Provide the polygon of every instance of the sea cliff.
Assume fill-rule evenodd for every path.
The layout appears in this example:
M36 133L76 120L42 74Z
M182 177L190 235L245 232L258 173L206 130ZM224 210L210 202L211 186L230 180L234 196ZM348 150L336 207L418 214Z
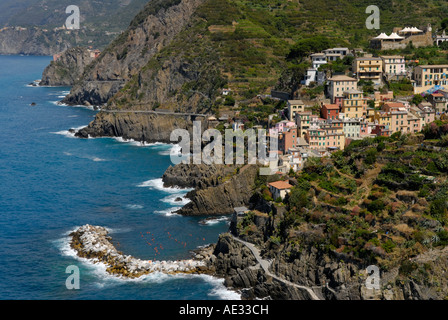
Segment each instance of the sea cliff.
M85 67L91 63L94 59L87 48L77 47L66 50L62 53L57 61L52 61L50 65L44 70L41 81L39 85L44 86L72 86L77 82L84 71Z

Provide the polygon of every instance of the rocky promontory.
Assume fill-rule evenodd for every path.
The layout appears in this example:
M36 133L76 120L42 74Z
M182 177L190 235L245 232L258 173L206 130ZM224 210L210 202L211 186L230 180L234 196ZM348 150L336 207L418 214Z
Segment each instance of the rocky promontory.
M184 115L151 113L121 112L112 112L104 111L97 114L95 120L89 124L86 128L79 130L76 136L80 138L97 137L121 137L126 140L133 140L141 142L153 143L157 142L168 143L175 143L179 141L171 141L170 137L172 132L176 129L185 129L192 133L193 119L197 121L202 121L203 127L207 128L207 121L203 118Z
M141 260L119 252L112 243L107 229L99 226L85 225L70 234L71 239L70 245L76 252L78 256L88 259L95 263L104 263L107 267L107 272L113 275L122 276L129 278L136 278L148 274L156 272L161 272L169 274L186 273L190 274L195 273L209 273L204 262L199 260L165 261L161 261Z
M229 175L218 178L218 184L209 186L201 189L196 189L188 193L187 196L191 201L176 213L189 216L196 215L225 215L233 213L235 207L247 206L254 191L254 182L258 172L258 166L254 165L247 165L243 167L231 166L233 172Z
M216 187L222 182L222 178L234 173L236 169L232 166L220 165L210 164L212 165L201 164L197 165L189 164L179 164L174 166L170 166L165 172L162 178L165 187L174 187L204 189L210 187Z
M92 57L90 52L87 48L75 47L76 48L71 48L61 53L57 61L52 61L48 67L44 70L40 84L42 86L73 86L83 73L87 65L94 61L94 57Z

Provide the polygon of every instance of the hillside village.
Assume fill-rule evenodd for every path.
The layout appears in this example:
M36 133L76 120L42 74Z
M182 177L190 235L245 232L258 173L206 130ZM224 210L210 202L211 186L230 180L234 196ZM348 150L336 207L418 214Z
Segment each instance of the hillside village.
M269 117L276 119L268 124L269 136L276 136L279 140L279 154L276 173L285 174L303 169L305 162L311 157L322 157L329 156L336 151L343 150L353 141L377 137L388 137L398 132L404 134L421 132L425 126L439 119L445 119L448 105L448 65L418 65L418 61L408 60L402 55L380 54L376 56L365 52L361 49L337 48L328 49L310 54L307 58L311 66L302 82L303 89L321 88L322 94L314 98L304 97L292 97L285 93L272 91L270 98L277 101L283 101L283 107ZM414 27L395 28L389 37L384 32L371 40L371 48L402 49L411 43L416 47L432 46L433 38L430 25L424 31ZM328 72L328 66L342 61L351 63L344 72ZM405 96L396 93L388 87L392 83L405 84L407 92ZM237 111L231 128L244 130L245 126ZM436 44L441 45L448 37L438 35ZM224 89L221 94L227 99L232 93L230 89ZM226 116L219 119L231 122Z

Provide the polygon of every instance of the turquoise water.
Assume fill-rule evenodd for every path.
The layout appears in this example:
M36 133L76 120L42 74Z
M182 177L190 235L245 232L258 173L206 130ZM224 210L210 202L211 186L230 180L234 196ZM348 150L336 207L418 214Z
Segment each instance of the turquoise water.
M86 224L100 225L109 228L114 242L122 252L143 259L171 260L189 258L191 250L217 240L219 233L227 231L228 225L224 219L218 219L207 224L200 223L204 218L178 216L171 213L179 204L173 201L176 197L186 195L186 190L162 188L160 177L170 164L169 152L172 146L163 144L144 145L107 138L81 140L73 137L67 130L84 126L94 119L95 111L82 107L61 106L55 103L68 93L69 88L32 87L27 84L41 77L42 71L50 61L49 57L0 56L0 299L234 299L240 296L223 288L222 280L206 276L153 274L136 280L124 280L108 275L103 267L76 257L68 245L68 233L77 227ZM70 264L80 267L80 290L68 290L64 284L68 275L64 272ZM163 246L158 255L141 235L154 234L154 241Z

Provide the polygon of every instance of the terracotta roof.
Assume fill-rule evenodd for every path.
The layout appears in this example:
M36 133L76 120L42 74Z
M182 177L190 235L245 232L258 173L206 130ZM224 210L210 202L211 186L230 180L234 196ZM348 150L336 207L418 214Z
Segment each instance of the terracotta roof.
M444 95L440 93L433 93L432 96L437 97L443 97Z
M329 79L329 80L334 81L357 81L356 79L343 75L336 75Z
M402 108L406 107L401 103L397 102L389 102L385 104L391 108Z
M324 106L328 109L338 109L339 111L339 105L333 104L324 104Z
M268 185L273 187L279 190L288 189L292 188L293 186L288 183L289 182L283 181L276 181L278 182L273 182L268 184Z

